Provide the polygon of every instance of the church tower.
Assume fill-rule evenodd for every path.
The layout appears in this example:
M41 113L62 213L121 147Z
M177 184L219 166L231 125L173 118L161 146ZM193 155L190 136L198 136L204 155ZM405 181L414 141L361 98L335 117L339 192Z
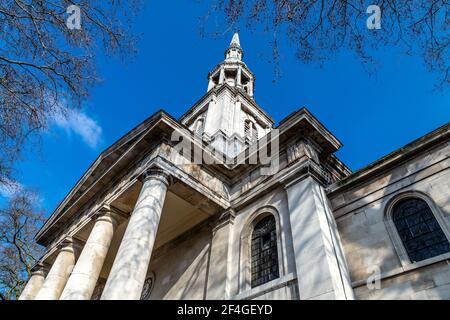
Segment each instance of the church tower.
M208 82L207 93L182 116L180 121L217 151L228 157L233 157L266 134L272 129L274 122L270 116L256 103L254 96L254 88L255 76L243 61L244 52L240 43L239 35L235 33L225 53L225 59L216 66L208 75Z

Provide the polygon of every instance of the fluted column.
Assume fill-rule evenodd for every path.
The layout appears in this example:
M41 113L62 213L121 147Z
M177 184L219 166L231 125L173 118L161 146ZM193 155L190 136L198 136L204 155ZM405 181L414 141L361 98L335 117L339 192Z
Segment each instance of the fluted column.
M62 245L56 258L46 278L42 287L38 293L35 299L38 300L58 300L64 288L75 263L75 251L76 249L74 243L71 241L65 241Z
M95 216L96 220L94 226L66 285L60 299L63 300L89 300L93 293L107 254L116 228L122 218L120 215L112 211L109 207L105 207Z
M160 169L149 169L143 178L143 185L139 196L115 259L101 298L103 300L136 300L140 299L141 294L150 260L155 239L166 194L169 183L169 175Z
M36 296L41 288L45 280L45 268L42 264L38 264L31 272L31 276L21 294L19 298L19 300L33 300Z

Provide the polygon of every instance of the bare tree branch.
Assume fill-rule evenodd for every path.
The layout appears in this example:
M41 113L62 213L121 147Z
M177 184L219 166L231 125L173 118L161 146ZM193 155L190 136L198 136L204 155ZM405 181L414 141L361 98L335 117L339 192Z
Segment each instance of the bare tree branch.
M0 210L0 293L3 300L17 299L24 287L33 267L44 250L34 242L34 236L45 219L43 213L36 210L34 204L36 197L33 193L27 191L23 191L16 194L9 202L8 206Z
M207 17L217 13L225 18L225 29L235 28L241 21L249 28L261 28L279 36L285 34L286 38L297 50L297 56L300 61L321 63L340 50L349 50L354 52L365 65L372 65L375 60L371 53L373 49L388 46L401 48L405 54L421 56L428 69L436 75L438 90L450 83L448 71L449 65L449 50L450 36L448 27L450 20L450 6L447 0L422 0L414 1L374 0L369 4L378 5L381 9L381 16L382 28L378 30L368 30L366 26L367 15L366 10L368 5L367 1L359 0L250 0L246 1L226 0L214 0ZM212 28L224 29L223 23L219 23Z
M95 71L95 57L102 49L106 54L118 56L122 59L133 56L136 39L131 30L131 20L126 17L133 17L141 6L141 0L120 1L114 0L45 0L35 1L13 0L0 0L0 80L0 185L11 179L11 167L19 157L26 142L47 126L48 120L55 114L61 115L61 102L65 103L64 107L77 108L87 98L92 87L98 80ZM65 25L69 15L65 12L70 5L77 5L81 11L81 30L71 30Z

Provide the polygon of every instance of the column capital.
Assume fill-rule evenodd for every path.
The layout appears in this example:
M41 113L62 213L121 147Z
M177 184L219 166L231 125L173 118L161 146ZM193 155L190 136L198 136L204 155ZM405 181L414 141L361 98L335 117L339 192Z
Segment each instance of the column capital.
M51 266L44 262L38 262L32 267L31 272L31 276L36 275L40 275L45 277L45 276L48 272Z
M97 221L104 220L108 220L108 222L111 218L115 223L119 224L125 221L129 218L128 214L114 207L109 204L103 204L100 209L91 216L92 220Z
M83 245L82 241L77 239L73 237L66 237L62 242L57 245L58 252L64 252L64 251L73 253L75 254L80 252L83 246Z
M158 167L153 167L146 170L140 175L138 179L142 182L144 183L146 181L150 179L155 179L159 180L164 183L168 187L172 185L173 183L173 178L168 171Z

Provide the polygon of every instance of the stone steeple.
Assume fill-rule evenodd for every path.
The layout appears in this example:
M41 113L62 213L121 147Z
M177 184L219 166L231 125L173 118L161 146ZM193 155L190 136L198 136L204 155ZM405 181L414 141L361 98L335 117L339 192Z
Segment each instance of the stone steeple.
M243 51L241 47L238 33L234 33L229 46L225 52L225 60L218 64L209 75L208 91L225 83L232 87L238 88L247 94L251 98L253 98L254 88L254 80L255 78L253 74L242 60L243 58Z
M243 55L243 51L240 45L240 42L238 33L234 33L233 37L228 48L225 53L225 61L242 61Z
M247 146L254 143L269 132L273 125L273 121L254 100L254 86L255 76L243 61L243 50L240 43L239 35L235 32L228 47L225 51L225 57L208 75L208 89L205 95L181 117L180 121L216 150L230 157L234 157Z

